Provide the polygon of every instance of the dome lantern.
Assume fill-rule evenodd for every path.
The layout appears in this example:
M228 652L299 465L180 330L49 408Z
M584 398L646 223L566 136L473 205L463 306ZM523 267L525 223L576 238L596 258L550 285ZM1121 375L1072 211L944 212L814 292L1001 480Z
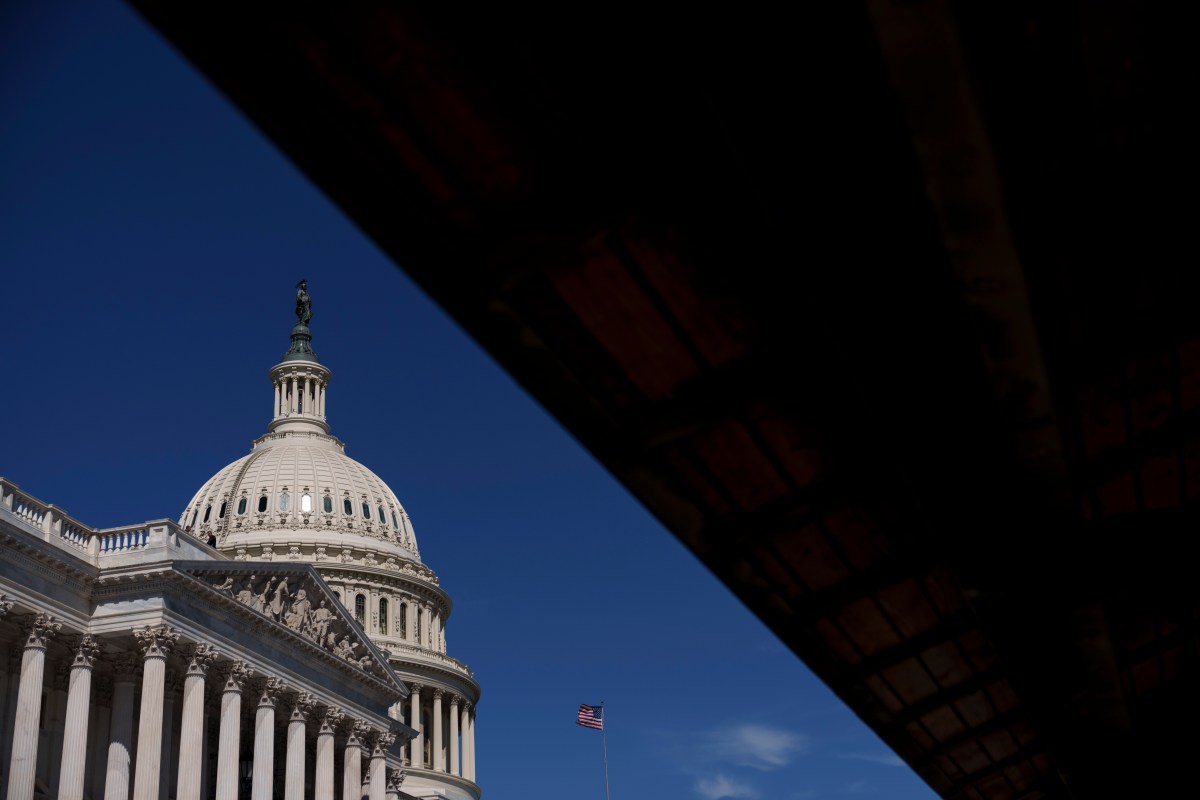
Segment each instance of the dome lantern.
M328 434L330 429L326 419L325 405L327 388L331 373L319 360L311 345L312 335L307 323L311 320L311 299L307 292L307 282L302 280L297 284L296 307L297 322L291 332L291 344L280 363L271 368L269 375L274 388L273 418L268 427L269 432L306 432Z

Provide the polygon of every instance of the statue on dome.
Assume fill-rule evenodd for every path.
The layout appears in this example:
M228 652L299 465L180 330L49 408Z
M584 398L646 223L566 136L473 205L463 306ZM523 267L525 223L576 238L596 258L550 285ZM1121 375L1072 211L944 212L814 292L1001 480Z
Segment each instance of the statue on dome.
M307 291L307 281L303 279L297 284L296 305L296 314L300 325L307 325L312 316L311 307L311 299Z

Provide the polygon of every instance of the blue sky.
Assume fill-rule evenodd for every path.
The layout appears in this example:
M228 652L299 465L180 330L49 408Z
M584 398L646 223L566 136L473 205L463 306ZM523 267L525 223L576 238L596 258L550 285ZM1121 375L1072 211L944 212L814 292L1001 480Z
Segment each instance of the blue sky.
M304 276L312 293L314 347L334 373L328 408L335 436L393 487L412 517L422 553L456 603L446 630L450 653L472 665L484 689L477 724L478 777L487 798L533 800L604 797L600 734L572 724L578 704L606 702L612 798L831 798L861 795L907 800L935 796L788 651L198 74L131 11L118 2L27 2L0 4L0 474L91 525L108 526L177 515L201 484L266 430L273 395L265 373L287 348L295 281Z

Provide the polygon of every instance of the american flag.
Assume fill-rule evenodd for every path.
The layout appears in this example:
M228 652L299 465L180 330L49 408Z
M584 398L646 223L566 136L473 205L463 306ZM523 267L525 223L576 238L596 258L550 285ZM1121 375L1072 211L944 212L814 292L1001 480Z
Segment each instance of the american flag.
M583 704L579 708L577 719L577 724L590 728L603 731L603 707Z

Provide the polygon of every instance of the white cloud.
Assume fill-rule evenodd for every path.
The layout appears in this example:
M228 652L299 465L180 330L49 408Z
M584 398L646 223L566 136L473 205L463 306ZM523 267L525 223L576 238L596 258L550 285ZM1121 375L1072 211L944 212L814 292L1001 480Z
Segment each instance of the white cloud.
M722 774L718 774L714 777L697 779L694 787L695 791L708 800L719 800L726 799L733 800L754 798L758 797L758 793L751 786L739 783Z
M894 767L905 767L906 765L902 759L893 753L847 753L845 754L839 754L837 758L866 761Z
M723 755L737 765L767 771L784 767L796 756L809 748L809 739L805 736L781 729L755 724L746 724L721 732L714 733L712 744L714 755Z

